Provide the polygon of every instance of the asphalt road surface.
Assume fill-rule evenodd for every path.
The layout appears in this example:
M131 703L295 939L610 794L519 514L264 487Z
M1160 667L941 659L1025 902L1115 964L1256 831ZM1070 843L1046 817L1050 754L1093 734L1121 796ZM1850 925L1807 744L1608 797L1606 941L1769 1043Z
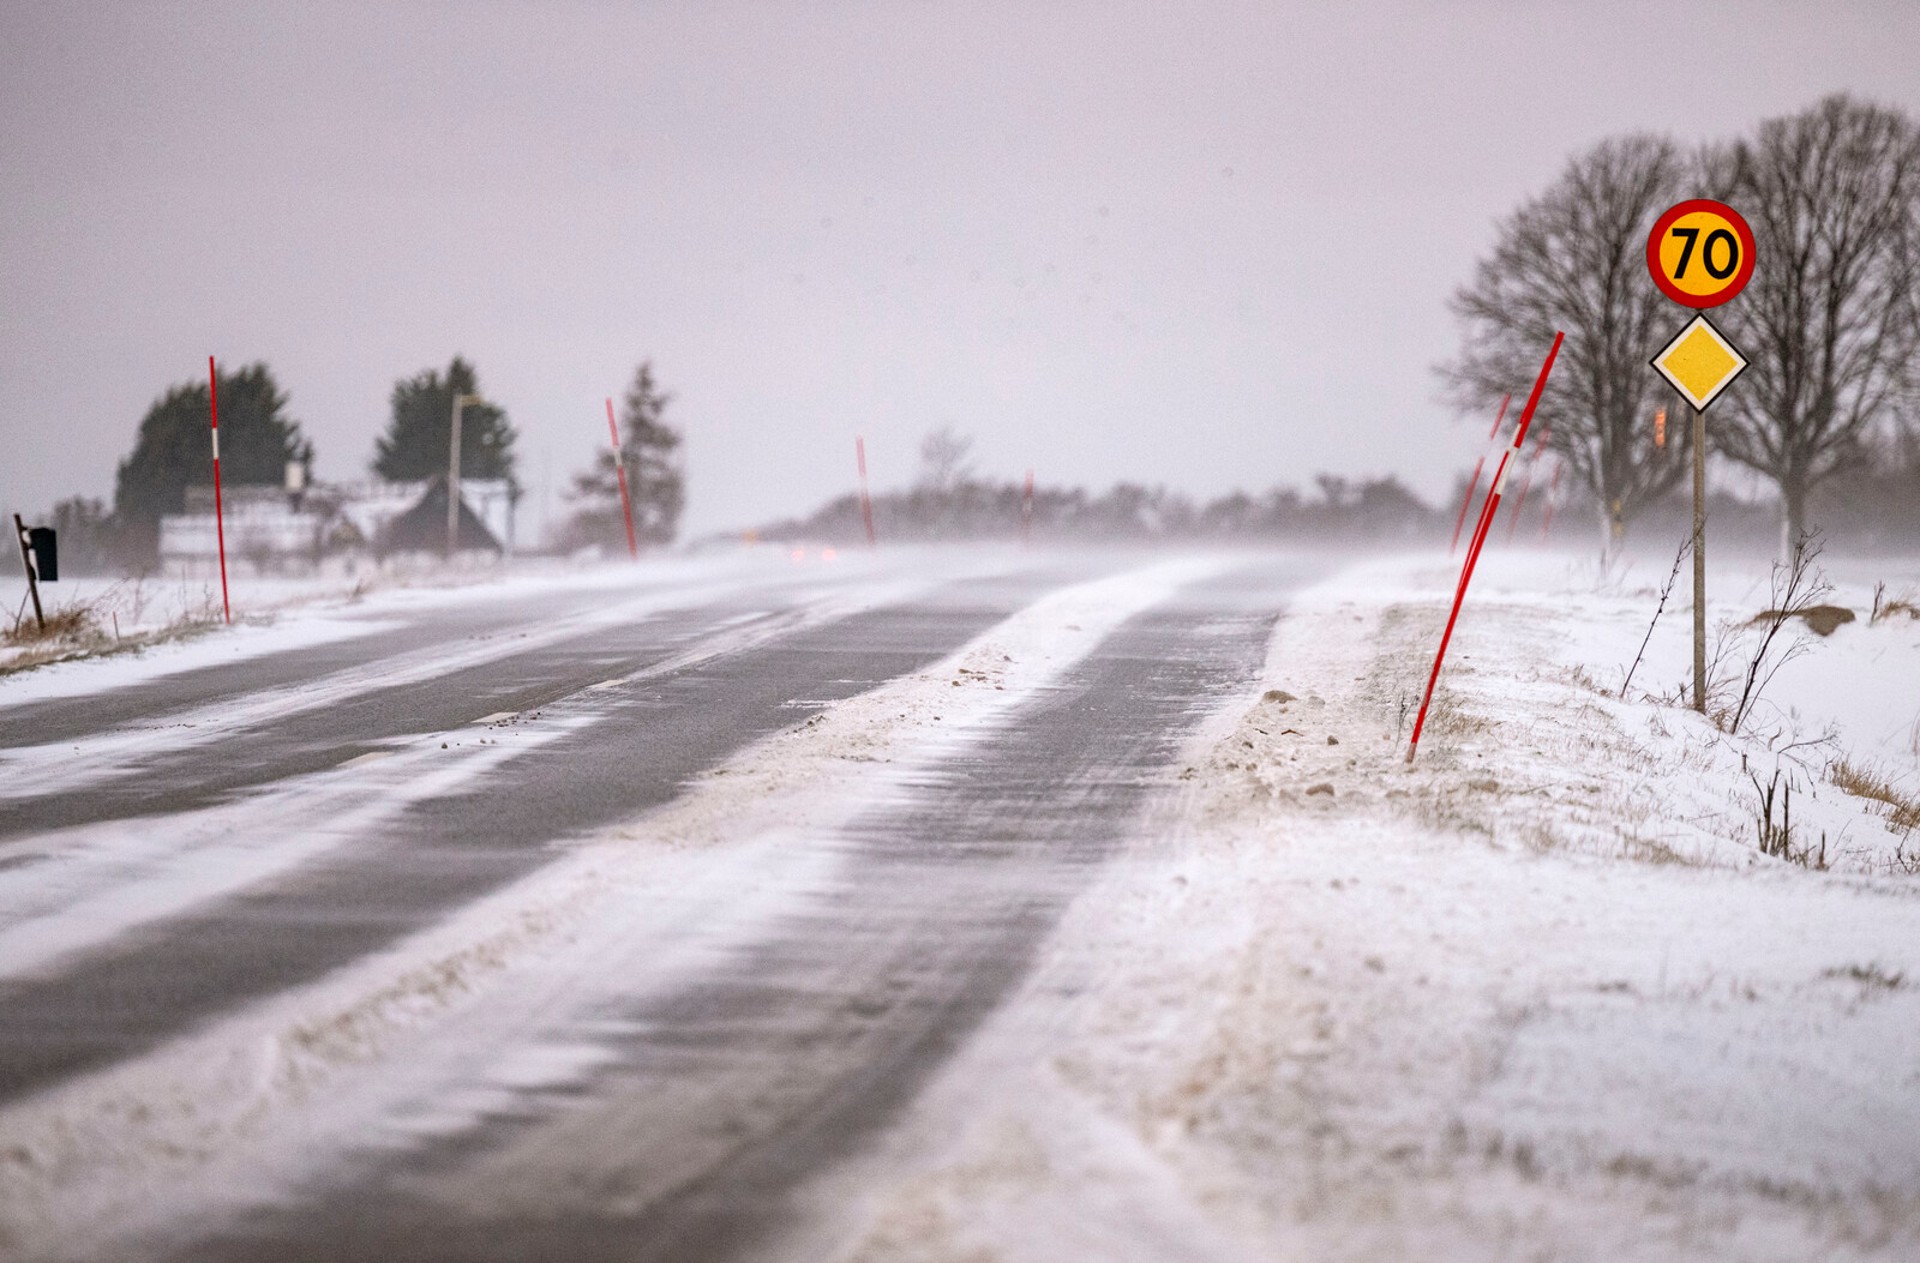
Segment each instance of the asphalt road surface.
M665 807L738 752L834 704L925 669L1045 596L1144 564L1116 555L1020 558L945 577L928 563L624 584L543 592L536 615L520 595L427 609L354 638L62 699L10 705L0 683L0 1148L12 1114L127 1066L261 1002L332 976L553 864L569 840ZM667 977L627 961L521 1032L548 1045L590 1050L578 1070L413 1132L385 1127L311 1157L283 1187L170 1218L162 1188L131 1241L109 1235L80 1250L185 1259L705 1260L778 1258L799 1220L793 1191L880 1132L1022 978L1067 904L1126 839L1199 720L1254 685L1273 623L1304 569L1285 559L1246 557L1222 563L1126 615L1046 687L1014 698L986 738L961 742L837 827L817 868L731 948ZM231 872L196 887L186 857L237 821L248 839ZM458 1075L431 1093L459 1095Z

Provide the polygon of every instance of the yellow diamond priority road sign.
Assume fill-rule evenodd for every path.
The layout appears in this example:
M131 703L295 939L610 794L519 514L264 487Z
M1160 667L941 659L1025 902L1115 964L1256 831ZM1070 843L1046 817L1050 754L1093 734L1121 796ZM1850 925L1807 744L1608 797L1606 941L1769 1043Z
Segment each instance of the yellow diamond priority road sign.
M1747 368L1748 362L1704 316L1697 316L1675 338L1652 359L1652 365L1696 410L1703 411Z

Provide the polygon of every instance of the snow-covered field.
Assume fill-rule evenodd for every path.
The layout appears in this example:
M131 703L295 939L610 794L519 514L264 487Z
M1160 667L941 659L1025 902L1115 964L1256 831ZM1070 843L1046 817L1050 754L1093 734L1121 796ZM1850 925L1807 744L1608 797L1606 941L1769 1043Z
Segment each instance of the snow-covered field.
M821 1176L809 1191L822 1253L853 1260L1913 1258L1920 1252L1920 878L1907 873L1920 833L1832 782L1837 764L1878 777L1909 803L1920 796L1920 622L1901 613L1868 625L1872 585L1920 591L1920 564L1830 564L1838 602L1861 614L1781 669L1750 730L1731 736L1668 702L1689 663L1684 575L1625 700L1615 695L1647 629L1664 563L1601 580L1587 564L1539 554L1489 557L1477 579L1416 764L1401 759L1456 573L1437 556L1366 561L1301 595L1279 625L1262 682L1205 728L1130 849L1074 907L1019 995L955 1058L869 1155ZM560 978L673 979L746 941L828 871L836 825L1043 692L1114 627L1220 563L1167 560L1053 594L934 666L847 701L742 753L665 809L574 847L551 867L383 954L0 1112L0 1221L30 1253L90 1225L108 1243L153 1221L271 1195L347 1147L461 1126L517 1089L592 1073L594 1049L552 1040ZM121 672L164 671L240 645L380 626L383 604L466 599L456 592L374 594L348 623L324 604L262 629L154 650L122 663L44 667L8 685L52 697ZM1794 862L1758 853L1756 787L1778 772L1793 789ZM1714 621L1738 623L1766 606L1766 568L1716 565ZM765 558L687 563L716 580ZM1744 669L1737 637L1722 665Z
M1828 778L1836 759L1876 768L1910 797L1920 792L1920 622L1902 615L1867 626L1873 579L1915 588L1917 566L1841 565L1835 601L1861 614L1777 675L1755 736L1727 737L1687 710L1612 696L1640 645L1666 568L1600 583L1590 566L1537 556L1488 559L1478 579L1416 767L1402 764L1409 697L1416 705L1455 573L1436 559L1365 564L1306 594L1279 627L1262 700L1234 709L1193 750L1180 787L1127 861L1073 910L1046 963L869 1162L821 1181L813 1193L847 1260L1268 1259L1814 1259L1920 1257L1920 881L1902 868L1920 837L1888 826L1888 805L1843 793ZM1827 872L1757 853L1753 772L1767 779L1793 779L1795 844L1827 834ZM1686 678L1690 654L1684 589L1657 631L1634 688L1666 693ZM1747 618L1766 605L1766 567L1714 569L1714 621Z

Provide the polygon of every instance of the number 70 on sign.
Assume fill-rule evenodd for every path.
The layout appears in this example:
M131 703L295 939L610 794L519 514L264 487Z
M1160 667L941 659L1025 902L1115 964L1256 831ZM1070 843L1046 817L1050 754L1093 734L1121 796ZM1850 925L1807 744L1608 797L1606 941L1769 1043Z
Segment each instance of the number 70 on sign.
M1753 232L1742 216L1724 204L1706 199L1694 199L1674 205L1659 218L1647 240L1647 262L1654 281L1668 298L1687 307L1702 309L1720 305L1738 294L1753 274L1755 253Z

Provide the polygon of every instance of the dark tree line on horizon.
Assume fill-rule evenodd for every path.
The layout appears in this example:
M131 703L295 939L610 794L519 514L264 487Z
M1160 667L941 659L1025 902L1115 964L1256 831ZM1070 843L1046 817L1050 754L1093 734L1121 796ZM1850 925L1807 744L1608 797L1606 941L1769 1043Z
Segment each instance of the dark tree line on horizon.
M1280 486L1256 496L1237 491L1205 503L1165 486L1122 482L1098 495L1084 488L1035 486L1028 520L1025 483L988 481L975 476L968 461L972 441L946 426L927 435L920 446L921 468L915 484L907 490L877 494L872 501L876 531L892 542L1004 538L1030 527L1036 539L1098 542L1197 539L1246 540L1303 535L1382 541L1427 542L1445 513L1426 504L1392 475L1357 480L1326 474L1316 477L1316 497ZM854 492L833 499L806 517L769 524L754 533L766 539L855 543L866 538L861 496Z
M1122 482L1097 495L1084 488L1035 487L1031 523L1036 539L1085 542L1199 539L1245 540L1304 535L1375 541L1430 542L1441 515L1391 476L1354 482L1322 476L1318 496L1305 496L1291 488L1276 488L1254 497L1240 491L1203 503L1168 487ZM966 477L943 489L926 486L875 495L872 502L877 534L894 542L991 539L1018 535L1023 527L1025 488L1018 482L993 483ZM864 518L858 493L836 497L808 516L767 525L754 533L769 540L807 540L851 544L864 540Z
M78 495L59 501L50 513L67 569L77 572L149 573L158 562L161 518L184 511L189 488L212 485L211 396L207 380L172 385L151 405L137 427L133 449L117 468L113 502ZM452 436L452 404L456 395L476 397L461 408L461 476L475 480L505 479L517 489L514 431L505 408L485 397L475 366L456 354L444 371L430 368L394 382L388 424L376 443L370 471L389 482L430 482L447 474ZM316 447L301 423L289 414L289 396L263 361L217 371L222 485L233 488L283 485L289 462L312 468ZM680 436L661 419L668 396L653 382L650 363L642 363L627 397L623 447L641 540L652 547L672 542L684 503L684 479L676 455ZM578 542L603 543L609 520L623 531L611 452L600 452L592 469L579 477L572 498L579 505L568 534Z
M1239 490L1206 501L1163 487L1123 481L1100 493L1077 487L1035 487L1031 530L1035 542L1252 543L1324 542L1365 547L1446 548L1469 485L1464 470L1440 504L1425 500L1391 475L1353 480L1318 474L1311 491L1280 485L1255 494ZM1899 444L1839 487L1830 485L1814 496L1812 510L1833 542L1867 552L1910 552L1920 547L1920 441ZM925 485L873 495L876 531L883 542L1018 539L1023 531L1024 485L966 477L943 491ZM1562 485L1549 517L1546 464L1534 464L1527 499L1518 498L1519 478L1511 480L1492 539L1497 547L1535 543L1548 526L1554 541L1568 543L1588 539L1595 508L1584 492ZM854 491L834 498L810 514L761 526L752 534L765 540L857 545L865 540L860 496ZM1710 492L1708 511L1718 538L1771 548L1777 529L1777 508L1719 491ZM1685 489L1643 503L1636 518L1650 538L1678 540L1690 530L1691 508ZM1484 476L1465 516L1469 531L1486 492Z

